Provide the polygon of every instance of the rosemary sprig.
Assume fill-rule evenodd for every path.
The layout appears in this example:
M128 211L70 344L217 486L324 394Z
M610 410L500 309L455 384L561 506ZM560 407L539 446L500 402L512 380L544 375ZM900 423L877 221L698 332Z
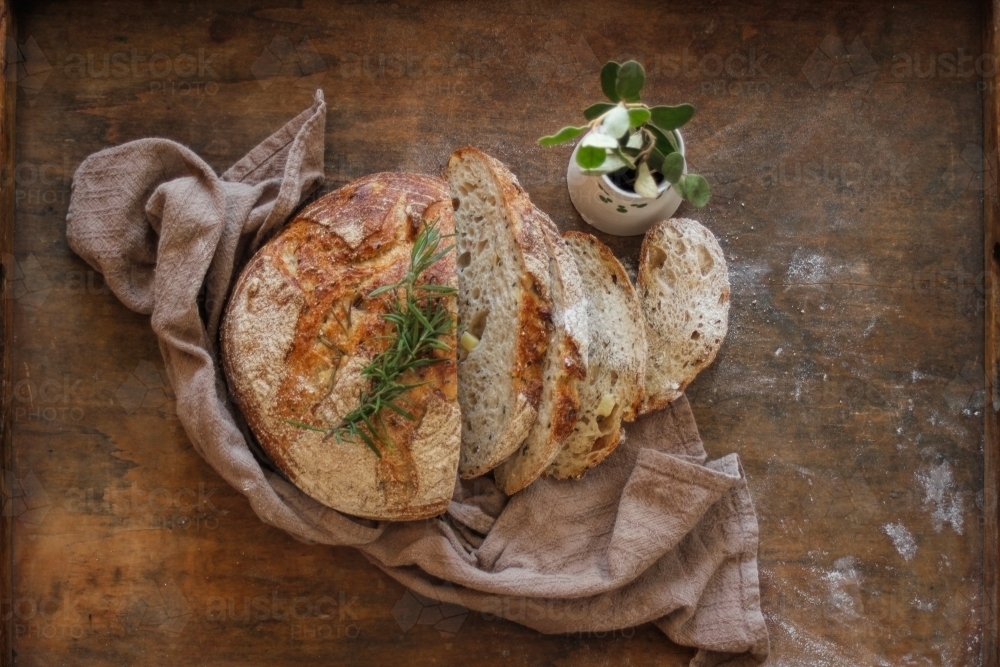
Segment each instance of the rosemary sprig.
M360 393L358 407L347 413L336 427L320 427L289 419L289 424L335 437L339 441L361 439L377 457L382 458L380 444L390 448L392 444L381 416L384 407L411 421L416 418L398 403L400 396L408 390L425 383L404 383L400 381L405 372L442 362L447 358L432 356L433 352L452 350L443 338L456 327L453 317L441 299L456 294L456 289L448 285L416 284L420 275L454 248L453 244L439 250L443 236L437 228L435 220L424 227L414 240L408 272L399 282L378 288L369 293L369 298L393 291L393 308L381 317L394 326L392 334L383 337L393 342L360 371L363 377L370 379L370 387Z

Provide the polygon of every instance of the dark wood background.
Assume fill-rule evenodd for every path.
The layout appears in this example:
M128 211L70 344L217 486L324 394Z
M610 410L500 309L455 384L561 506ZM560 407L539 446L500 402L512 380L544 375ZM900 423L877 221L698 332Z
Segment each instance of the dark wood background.
M995 79L994 59L982 59L984 12L980 2L707 2L319 3L228 0L192 3L36 2L19 8L7 55L2 155L10 150L10 98L16 90L15 156L6 164L0 205L15 200L14 245L2 243L9 346L5 346L4 525L12 550L2 617L16 664L388 664L402 660L415 664L686 664L692 651L672 645L652 626L603 635L544 636L512 623L459 610L444 621L433 605L417 618L421 603L352 550L304 545L265 525L192 449L178 421L148 319L126 310L66 244L64 228L73 170L89 153L133 139L158 135L183 142L221 171L309 103L317 86L327 95L327 190L375 170L439 172L451 150L473 144L508 163L536 202L566 230L587 228L569 203L564 178L569 149L541 149L534 139L571 122L598 96L597 71L606 59L640 58L649 73L645 98L654 103L692 102L699 111L684 133L692 166L709 178L714 198L704 210L681 209L714 229L726 252L733 288L730 332L718 359L688 390L709 455L741 455L759 516L762 605L772 635L773 665L968 665L996 663L988 590L995 585L995 559L983 568L985 508L995 505L995 483L984 490L984 191L996 194L996 139L984 144L983 88ZM602 237L634 271L639 240Z

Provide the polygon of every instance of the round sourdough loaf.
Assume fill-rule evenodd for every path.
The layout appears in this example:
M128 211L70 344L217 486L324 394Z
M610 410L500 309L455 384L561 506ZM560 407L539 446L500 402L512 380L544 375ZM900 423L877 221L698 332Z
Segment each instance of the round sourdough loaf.
M451 351L436 352L443 360L403 375L402 383L424 383L406 391L398 401L414 420L384 408L380 414L389 438L376 442L379 457L361 440L336 438L289 422L302 422L322 429L339 425L344 415L358 406L359 395L370 383L360 372L379 353L389 346L392 327L381 316L392 309L392 293L368 296L375 288L400 281L408 271L413 240L423 226L433 222L445 236L455 231L449 186L435 178L413 174L379 173L357 180L309 205L251 259L232 290L221 333L222 360L231 393L261 445L281 471L303 491L325 505L355 516L380 520L414 520L443 513L454 491L460 449L461 419L457 397L457 343L453 330L446 339ZM419 281L457 287L455 256L451 251L422 274ZM444 299L454 318L458 316L454 296Z

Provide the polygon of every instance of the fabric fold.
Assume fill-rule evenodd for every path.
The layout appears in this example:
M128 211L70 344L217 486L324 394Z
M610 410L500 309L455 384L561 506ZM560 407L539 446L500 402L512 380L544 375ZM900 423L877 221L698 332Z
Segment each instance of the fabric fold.
M512 620L546 633L616 630L652 621L676 643L699 648L694 665L758 665L768 655L767 632L761 612L757 562L758 527L743 472L735 453L709 462L685 397L625 428L625 439L613 455L578 481L539 480L509 499L486 477L457 481L448 513L426 521L379 523L353 518L321 505L276 473L267 470L255 456L228 395L215 349L226 296L242 264L322 183L326 104L318 90L311 106L267 138L220 176L190 149L167 139L142 139L96 153L85 160L75 174L67 222L69 246L103 275L114 294L130 309L149 315L177 401L177 414L195 448L224 479L245 496L260 519L305 542L358 547L371 562L420 595Z

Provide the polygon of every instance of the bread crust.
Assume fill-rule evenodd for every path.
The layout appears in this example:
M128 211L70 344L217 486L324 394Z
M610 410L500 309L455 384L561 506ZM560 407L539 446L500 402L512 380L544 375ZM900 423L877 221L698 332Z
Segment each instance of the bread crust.
M411 421L387 409L381 414L391 446L382 444L380 459L362 441L343 441L287 423L296 420L319 427L335 426L356 405L359 392L368 385L360 370L390 343L391 326L381 316L391 309L392 294L367 297L373 289L399 281L407 272L413 240L421 227L434 219L443 235L455 229L447 185L436 178L412 174L377 173L355 181L309 205L250 260L233 289L221 331L222 360L231 393L267 454L295 485L323 504L352 515L379 520L409 520L432 517L446 510L453 492L459 454L461 421L457 400L457 341L454 331L445 339L452 349L434 353L444 360L403 376L402 381L427 383L407 391L398 401L416 418ZM455 254L451 251L421 275L420 281L457 286ZM458 310L454 296L442 300L455 316Z
M588 334L586 305L583 285L572 255L551 219L534 206L531 222L543 232L549 257L550 287L554 314L548 347L542 399L538 418L522 445L494 471L495 480L504 493L511 495L526 487L540 476L560 450L567 437L571 434L579 416L580 401L577 383L586 379Z
M621 440L621 421L634 421L644 398L643 384L647 344L641 304L626 272L611 250L591 234L572 231L564 233L563 237L571 248L584 248L593 252L602 278L606 279L605 290L609 295L616 293L615 303L623 309L625 321L639 325L632 328L629 341L616 340L627 333L623 330L609 331L612 314L607 311L598 312L592 302L588 307L588 330L590 335L586 385L602 387L610 377L617 403L611 415L600 421L595 413L599 396L590 396L590 404L580 405L578 431L572 434L543 474L558 479L578 478L613 452ZM601 362L603 351L615 348L614 342L619 342L617 351ZM594 438L592 423L602 423L600 435ZM589 269L578 261L578 268L581 274ZM588 299L592 301L601 295L588 294ZM579 256L574 249L574 258Z
M458 471L463 478L472 478L484 474L504 461L524 440L536 418L543 383L542 372L551 326L551 296L549 292L548 255L543 234L537 225L530 223L535 213L532 204L515 176L499 161L468 145L454 152L445 171L445 178L451 183L453 174L464 160L476 160L484 165L498 193L507 218L509 231L519 252L522 269L518 277L517 340L514 357L510 362L510 378L516 398L503 432L496 434L485 456L470 457L469 447L463 434L463 452Z

